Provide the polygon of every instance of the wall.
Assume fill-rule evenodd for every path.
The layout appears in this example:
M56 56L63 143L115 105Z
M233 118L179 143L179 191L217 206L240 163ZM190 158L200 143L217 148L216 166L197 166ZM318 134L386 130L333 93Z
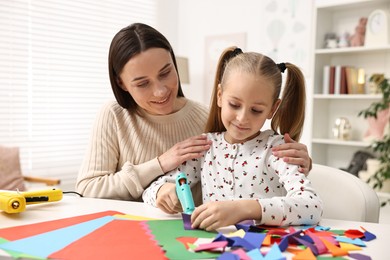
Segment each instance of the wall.
M289 61L301 67L305 74L308 83L310 82L310 75L312 40L311 34L312 14L312 1L298 0L269 0L265 1L251 0L244 1L226 0L215 0L211 1L203 0L194 1L188 0L163 1L165 6L161 6L161 30L171 42L177 55L189 57L190 77L190 84L183 86L186 96L208 105L212 86L212 79L214 64L209 64L215 62L210 54L210 45L206 45L206 41L219 36L227 38L236 34L246 34L246 46L240 46L245 51L254 51L261 52L271 57L277 62ZM307 92L308 101L307 106L307 115L305 127L301 142L309 145L310 131L311 89L308 85ZM222 46L213 46L222 50ZM174 16L177 9L178 15ZM237 41L243 42L238 38ZM233 40L228 42L232 44Z

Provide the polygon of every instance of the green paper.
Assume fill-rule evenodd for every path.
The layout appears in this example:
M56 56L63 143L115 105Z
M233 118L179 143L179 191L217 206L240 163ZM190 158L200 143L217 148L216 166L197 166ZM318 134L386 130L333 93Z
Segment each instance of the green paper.
M329 232L331 232L340 236L343 236L344 235L346 230L329 230Z
M216 237L217 233L204 231L205 230L185 230L184 228L183 221L179 219L180 220L151 220L146 222L154 238L163 249L167 258L172 259L197 259L214 258L218 257L222 253L204 252L189 252L182 243L175 238L186 236L184 237L208 238L212 238Z

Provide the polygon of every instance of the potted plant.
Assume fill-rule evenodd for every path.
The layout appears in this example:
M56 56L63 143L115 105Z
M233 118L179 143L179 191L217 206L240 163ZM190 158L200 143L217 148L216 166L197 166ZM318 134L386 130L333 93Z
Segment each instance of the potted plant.
M386 180L390 179L390 121L385 126L383 138L376 140L372 141L371 147L376 155L379 162L379 166L374 174L368 179L368 183L373 182L373 189L381 189L383 186ZM390 99L390 85L389 80L385 78L383 74L381 75L376 74L370 77L369 82L377 85L382 96L381 100L377 102L373 102L367 109L360 111L358 116L362 116L367 119L368 118L373 118L377 119L379 112L389 109ZM382 205L390 202L389 198L388 200L382 203Z

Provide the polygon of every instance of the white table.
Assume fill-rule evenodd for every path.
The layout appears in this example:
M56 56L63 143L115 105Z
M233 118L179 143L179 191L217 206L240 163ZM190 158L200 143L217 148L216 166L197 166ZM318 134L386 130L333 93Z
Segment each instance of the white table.
M4 212L0 212L0 228L29 224L81 215L110 210L117 211L127 214L147 217L159 219L177 219L181 217L180 215L169 215L156 208L150 206L144 203L104 199L82 198L71 195L65 195L61 201L27 206L26 211L18 214L8 214ZM378 237L374 240L367 242L367 247L360 251L356 251L370 256L374 260L381 260L389 259L386 252L390 245L389 241L390 237L390 225L362 222L358 222L338 220L322 219L320 225L337 229L357 229L361 226L373 233Z

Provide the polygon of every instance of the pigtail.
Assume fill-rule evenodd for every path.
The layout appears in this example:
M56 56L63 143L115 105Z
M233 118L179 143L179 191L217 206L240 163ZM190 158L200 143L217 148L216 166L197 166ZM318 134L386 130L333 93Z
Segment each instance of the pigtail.
M279 128L279 134L289 133L292 139L299 142L302 132L304 123L305 113L306 94L305 89L305 83L303 74L300 69L296 66L290 63L285 63L285 67L286 67L288 71L286 81L282 95L282 100L271 122L271 126L274 131L277 131Z
M208 119L205 128L205 132L219 132L226 131L226 129L222 122L221 115L221 108L217 105L218 93L218 87L222 80L223 75L227 64L229 60L236 55L237 50L241 50L235 47L230 47L225 49L221 55L218 62L217 67L215 78L214 80L213 91L210 104L210 111Z

